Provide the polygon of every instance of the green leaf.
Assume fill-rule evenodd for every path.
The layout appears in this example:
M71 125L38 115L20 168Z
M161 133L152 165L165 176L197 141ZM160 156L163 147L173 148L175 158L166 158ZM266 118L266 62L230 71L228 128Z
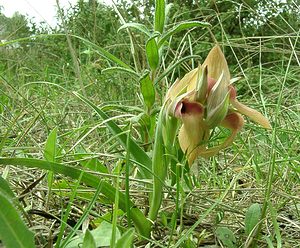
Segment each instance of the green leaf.
M187 56L183 58L182 58L175 63L170 66L165 70L164 71L155 81L155 85L159 82L170 73L178 66L182 63L187 60L194 59L194 58L197 59L202 58L198 55L191 55Z
M164 108L161 108L158 119L155 135L155 139L153 151L152 165L154 177L153 180L153 190L152 197L150 205L149 214L149 219L155 222L159 210L161 205L163 194L163 187L165 180L167 172L166 158L165 154L165 148L163 138L163 123L165 119L165 112Z
M151 34L147 27L143 24L139 23L126 23L124 24L119 28L117 32L118 32L124 29L129 28L133 28L143 33L149 37Z
M87 157L82 154L76 154L75 156L80 162L80 164L84 167L88 168L94 171L97 171L103 173L109 173L108 169L105 165L100 162L98 158L93 158L86 160L80 160L81 159L85 159L83 158ZM89 156L91 155L86 155Z
M160 32L162 34L164 29L165 19L165 12L166 4L164 0L156 0L155 3L155 9L154 26L154 30Z
M45 160L52 162L56 161L55 160L57 147L57 141L56 143L57 137L57 128L54 128L50 133L47 139L44 150L44 156Z
M249 235L253 229L259 223L261 216L261 206L257 203L253 203L248 209L245 215L245 231L246 235Z
M55 162L56 155L57 151L57 128L54 128L50 133L46 141L45 147L44 150L44 159L50 162ZM53 178L53 173L50 171L47 176L47 180L49 191L50 193L51 191L53 182L54 176Z
M282 247L282 240L280 232L280 228L278 223L277 218L278 215L276 210L273 206L271 202L269 201L268 203L270 212L273 225L276 238L277 242L277 247Z
M90 232L94 241L96 245L96 246L93 247L109 247L112 234L112 224L109 223L105 221L103 221L98 227ZM66 246L66 248L73 248L84 247L84 248L87 246L82 246L80 245L84 242L84 238L85 238L83 234L80 234L72 239ZM120 238L120 233L117 229L117 238Z
M196 27L206 27L210 26L210 24L205 22L195 21L188 21L177 24L177 25L166 32L163 35L160 39L158 43L158 47L161 47L164 43L166 41L173 35L179 32L184 30L189 29Z
M5 195L10 198L14 198L15 196L12 190L11 190L9 185L7 181L0 175L0 194L1 192L4 196Z
M155 89L152 81L150 78L149 73L146 73L140 80L141 92L143 96L144 101L146 105L149 109L151 108L155 101Z
M146 42L146 53L149 66L150 67L152 71L154 71L158 68L159 64L159 55L158 46L156 40L157 35L152 37Z
M134 236L135 233L134 228L131 228L127 230L117 242L115 248L130 248L132 244Z
M122 67L108 67L110 68L106 68L101 71L102 74L107 73L118 73L120 72L129 74L135 77L135 78L139 78L140 75L134 71L134 70Z
M87 248L94 248L98 247L96 245L96 243L93 236L89 230L86 230L83 241L82 247Z
M86 39L82 37L75 35L71 35L71 36L80 40L84 42L85 44L94 49L94 51L100 55L101 56L117 64L122 67L129 69L131 69L131 67L125 63L115 56L104 49Z
M223 245L229 248L234 248L236 247L235 242L236 244L236 239L232 231L226 227L218 227L216 230L216 235L219 240L223 243Z
M5 165L14 165L16 166L20 165L25 166L29 168L37 168L52 171L55 173L59 173L72 178L73 179L79 179L82 173L82 170L62 164L58 163L50 162L42 160L27 158L0 158L0 164ZM101 192L104 195L112 202L114 202L116 190L111 184L101 180L99 177L86 172L82 176L81 181L87 185L94 188L98 188L100 182L102 183ZM139 233L146 237L148 237L150 234L151 223L137 207L130 201L131 218L134 222L135 226ZM126 202L125 195L121 192L119 192L119 206L125 213L126 209Z
M0 192L0 239L3 243L5 247L10 248L18 247L19 248L28 248L35 247L34 242L34 235L27 227L24 223L19 214L12 203L7 196Z
M106 120L105 124L111 132L113 135L117 136L118 139L121 145L126 149L127 145L127 137L126 133L124 133L122 129L119 128L117 124L108 117L105 112L104 112L99 108L91 102L91 101L75 92L74 93L75 95L93 109L94 109L99 116L104 120ZM132 155L136 162L141 174L142 174L143 178L151 178L151 160L145 151L131 138L130 139L130 147L131 149L130 154Z

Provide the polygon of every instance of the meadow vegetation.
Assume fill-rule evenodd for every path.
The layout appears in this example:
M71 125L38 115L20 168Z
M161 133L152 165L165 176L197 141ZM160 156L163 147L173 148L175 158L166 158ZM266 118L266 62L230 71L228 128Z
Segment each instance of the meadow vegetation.
M79 0L75 6L68 9L58 9L58 26L51 30L46 24L37 25L18 13L9 19L0 12L0 238L0 246L11 247L215 247L300 247L300 117L299 113L300 87L300 4L298 0L275 1L187 1L118 1L112 6L106 6L94 0L87 1ZM165 115L165 96L174 82L203 62L215 44L219 45L226 58L232 78L240 78L234 84L239 101L260 112L269 119L272 129L265 129L245 117L245 124L231 145L209 158L198 158L189 166L188 155L181 149L177 136L181 121ZM223 143L231 132L225 128L214 124L206 147L213 147Z

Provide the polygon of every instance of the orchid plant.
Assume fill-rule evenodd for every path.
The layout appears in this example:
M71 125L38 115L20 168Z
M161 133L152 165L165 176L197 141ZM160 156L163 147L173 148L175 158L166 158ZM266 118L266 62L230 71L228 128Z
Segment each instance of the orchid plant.
M170 163L169 156L163 156L163 154L168 154L176 157L176 150L174 145L177 137L182 151L185 153L189 165L192 165L198 156L206 158L216 155L222 149L226 148L232 144L235 138L244 125L244 119L241 114L245 115L265 128L270 129L271 126L267 118L257 111L246 106L238 101L236 97L236 90L233 85L239 78L231 78L227 62L223 53L218 45L215 45L209 53L204 63L186 74L181 80L177 80L170 88L167 93L158 118L153 155L152 166L152 171L156 176L153 181L153 195L150 210L149 218L155 221L162 199L162 184L165 180L167 169ZM211 135L212 130L220 125L230 130L231 134L220 144L210 147L208 145ZM178 128L180 122L183 124Z
M240 78L231 78L227 62L223 53L218 45L215 45L209 53L204 63L186 74L181 80L177 80L171 87L167 93L165 103L167 118L176 118L182 121L182 125L179 131L178 138L181 149L186 154L189 165L192 165L196 158L199 156L207 158L217 154L220 150L225 148L232 144L237 134L244 125L244 119L241 114L245 115L265 128L270 129L271 126L267 118L257 111L246 106L238 101L236 97L236 90L233 84ZM222 143L216 146L208 148L207 145L211 134L211 130L218 126L221 126L230 129L231 133Z

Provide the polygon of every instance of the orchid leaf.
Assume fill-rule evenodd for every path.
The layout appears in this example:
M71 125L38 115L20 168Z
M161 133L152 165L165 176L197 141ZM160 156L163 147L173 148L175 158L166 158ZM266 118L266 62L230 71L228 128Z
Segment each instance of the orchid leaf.
M142 93L144 101L146 105L149 109L151 108L155 101L155 89L152 81L150 78L149 73L146 73L140 80L141 93Z
M158 47L161 47L164 43L166 41L173 35L179 32L184 30L189 29L196 27L206 27L210 26L210 24L205 22L195 21L187 21L178 24L174 27L169 30L163 34L163 35L160 39L158 43Z
M162 34L164 29L165 21L166 4L165 0L156 0L155 3L155 8L154 25L154 30L157 31Z
M149 219L153 221L156 220L159 209L161 205L163 193L163 186L167 172L166 160L165 153L165 148L163 140L163 124L165 116L165 110L163 107L160 111L157 124L155 135L155 140L153 152L152 168L154 176L153 181L153 193L150 206L149 213Z
M135 29L143 33L147 36L150 37L151 33L150 32L146 26L140 23L126 23L124 24L119 28L117 32L118 32L124 29L131 28Z
M154 71L158 68L159 64L159 55L158 46L156 40L157 35L153 35L146 43L146 51L147 59L149 66L150 67L152 71Z
M178 60L177 62L173 64L168 68L155 80L155 84L157 84L159 82L165 77L173 71L176 67L180 65L184 62L191 59L198 59L201 57L198 55L190 55L188 56L187 56Z

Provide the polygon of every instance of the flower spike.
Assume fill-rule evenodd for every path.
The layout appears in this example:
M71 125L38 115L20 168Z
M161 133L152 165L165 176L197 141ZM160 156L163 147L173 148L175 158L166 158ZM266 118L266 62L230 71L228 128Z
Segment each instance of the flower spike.
M233 85L240 78L235 78L231 79L227 61L219 46L215 45L209 53L202 66L199 64L198 68L194 69L185 75L181 80L177 80L171 87L167 93L164 106L168 107L166 113L178 119L183 123L179 131L178 138L181 149L186 154L189 165L192 165L195 159L199 156L206 158L216 155L221 150L226 148L232 144L235 138L244 125L244 119L241 114L245 115L265 128L272 128L267 118L257 111L248 107L241 103L236 98L236 91ZM207 148L212 129L219 126L229 129L231 133L221 144Z

